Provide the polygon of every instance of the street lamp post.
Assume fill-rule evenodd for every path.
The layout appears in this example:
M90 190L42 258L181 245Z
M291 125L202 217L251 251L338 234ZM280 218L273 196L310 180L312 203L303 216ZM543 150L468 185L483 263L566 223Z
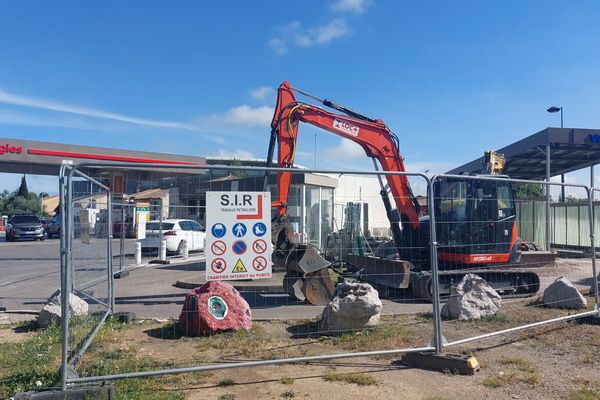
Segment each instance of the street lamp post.
M561 127L562 129L563 127L563 107L552 106L547 109L547 112L551 113L555 113L560 111Z

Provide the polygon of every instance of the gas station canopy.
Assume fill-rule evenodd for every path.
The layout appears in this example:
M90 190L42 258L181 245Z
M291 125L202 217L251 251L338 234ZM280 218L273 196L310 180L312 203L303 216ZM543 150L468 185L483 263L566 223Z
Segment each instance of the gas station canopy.
M547 128L541 131L496 151L505 156L506 162L505 174L516 179L541 180L600 164L600 129L551 128ZM447 172L451 174L470 173L482 173L483 165L481 157ZM547 165L551 166L548 170Z

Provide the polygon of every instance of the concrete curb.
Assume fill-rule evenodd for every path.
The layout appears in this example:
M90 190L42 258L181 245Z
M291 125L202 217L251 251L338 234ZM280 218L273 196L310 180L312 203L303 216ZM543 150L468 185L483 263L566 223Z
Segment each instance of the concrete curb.
M244 292L250 291L255 292L267 292L273 294L285 294L283 287L277 286L269 286L265 285L261 286L254 286L239 284L235 284L234 281L224 281L230 284L239 291ZM193 289L202 286L207 282L198 282L184 281L178 280L174 285L174 287L185 289Z
M153 263L154 259L153 260L149 260L138 265L132 264L128 265L124 265L123 270L124 271L130 272L137 269L149 267L164 266L166 265L171 266L190 264L194 264L194 263L206 261L205 255L198 258L190 257L185 260L178 258L174 258L168 259L169 263L167 264L161 264ZM115 274L117 274L121 271L115 269Z

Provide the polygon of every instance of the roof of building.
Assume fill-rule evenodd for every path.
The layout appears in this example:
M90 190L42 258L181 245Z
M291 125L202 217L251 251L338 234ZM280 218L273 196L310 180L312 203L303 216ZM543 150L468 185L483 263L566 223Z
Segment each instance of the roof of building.
M504 154L506 161L505 174L516 179L540 180L546 178L546 146L548 143L550 150L550 176L556 176L577 170L600 163L600 129L554 128L547 128L528 137L497 150L498 153ZM483 173L482 157L447 172L451 174L470 173Z
M52 196L50 197L43 197L42 200L42 205L44 210L50 215L55 215L57 208L58 210L59 202L59 196Z
M136 200L145 199L154 199L163 198L170 191L167 189L149 189L136 193L122 196L127 199L132 199Z

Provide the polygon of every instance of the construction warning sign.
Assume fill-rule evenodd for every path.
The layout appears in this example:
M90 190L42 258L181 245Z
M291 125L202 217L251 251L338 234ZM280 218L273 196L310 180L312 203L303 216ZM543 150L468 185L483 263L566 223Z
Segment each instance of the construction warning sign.
M232 273L244 273L248 272L248 271L245 266L241 259L238 259L232 271Z
M271 254L270 199L270 192L206 192L206 220L207 232L205 249L206 257L206 280L232 280L270 278L272 274Z

